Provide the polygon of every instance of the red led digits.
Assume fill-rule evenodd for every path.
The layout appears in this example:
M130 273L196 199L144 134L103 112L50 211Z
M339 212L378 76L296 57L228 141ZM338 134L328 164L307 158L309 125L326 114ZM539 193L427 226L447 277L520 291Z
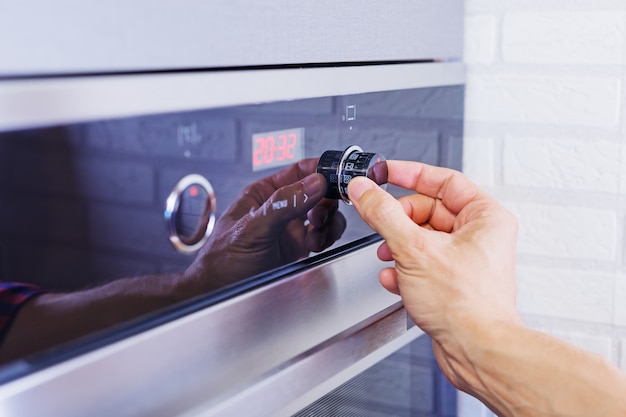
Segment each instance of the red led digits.
M294 159L295 157L294 153L293 152L294 149L298 143L298 136L294 133L290 133L286 136L288 136L288 140L286 146L286 152L285 150L288 159Z
M285 158L286 136L285 134L281 134L279 135L278 136L278 145L274 144L275 145L273 148L272 156L275 157L276 161L283 161ZM273 162L274 161L269 161L269 163Z
M254 171L286 165L296 162L303 158L304 140L304 128L297 128L288 130L260 133L252 135L252 169Z
M270 135L265 138L265 144L263 156L263 162L266 166L267 165L272 163L274 159L275 149L275 143L274 136Z
M253 137L254 141L253 156L253 170L258 170L255 168L263 165L263 156L265 152L266 143L263 137Z

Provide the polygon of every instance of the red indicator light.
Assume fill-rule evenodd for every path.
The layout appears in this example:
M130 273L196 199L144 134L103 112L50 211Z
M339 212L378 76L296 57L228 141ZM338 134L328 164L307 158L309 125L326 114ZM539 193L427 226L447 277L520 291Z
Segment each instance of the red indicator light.
M195 186L191 186L189 190L189 193L191 197L197 197L199 193L198 188Z

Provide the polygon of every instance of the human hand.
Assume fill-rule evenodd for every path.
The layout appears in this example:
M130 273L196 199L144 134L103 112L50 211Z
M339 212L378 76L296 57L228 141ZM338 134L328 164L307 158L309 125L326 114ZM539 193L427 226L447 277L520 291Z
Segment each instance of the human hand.
M378 249L378 257L384 261L395 261L395 267L383 269L379 276L380 282L387 290L401 295L407 311L418 326L432 337L435 355L443 371L458 388L465 385L463 381L471 368L471 358L467 357L467 344L480 342L481 333L500 322L519 323L520 319L516 310L515 261L517 222L512 215L459 172L409 161L388 161L388 182L417 192L397 200L367 178L357 177L349 183L348 194L356 209L364 220L386 240Z
M286 264L327 248L340 238L346 226L346 220L338 210L338 201L324 198L327 185L323 175L315 173L318 159L306 159L246 187L237 201L230 206L218 220L209 239L186 274L199 279L211 287L219 287Z

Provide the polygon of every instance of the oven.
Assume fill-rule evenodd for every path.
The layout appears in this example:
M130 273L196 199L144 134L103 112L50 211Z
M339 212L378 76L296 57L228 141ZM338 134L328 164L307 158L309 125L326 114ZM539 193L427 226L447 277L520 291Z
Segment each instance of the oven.
M207 289L135 316L7 361L0 368L0 411L9 416L96 416L455 416L455 392L437 369L427 337L411 322L398 297L385 291L378 282L378 273L385 265L375 255L381 240L357 215L344 189L353 175L370 175L396 197L405 193L375 174L387 159L407 159L460 169L462 161L464 68L460 62L462 2L399 2L396 8L363 10L360 4L303 6L276 1L273 7L234 3L217 4L209 13L196 1L188 11L168 6L129 5L124 20L115 16L112 4L90 11L72 0L62 1L84 13L67 12L47 39L28 36L0 45L6 61L0 64L0 281L28 282L60 293L76 293L139 277L148 283L193 270L200 258ZM312 196L298 183L314 171L324 176L323 200L337 223L313 250L305 242L314 222L306 216ZM288 180L289 193L278 192L283 183L258 198L259 190L296 167L305 171ZM14 18L0 33L15 35L20 18L27 15L27 3L9 8ZM151 6L152 19L138 25L154 41L124 33ZM116 21L117 37L101 37L87 27ZM47 28L47 4L31 25ZM211 22L189 33L199 13ZM260 23L283 25L257 33ZM66 43L54 54L47 50L57 41ZM163 31L163 20L176 22L172 31ZM85 37L66 41L73 30ZM253 224L261 239L242 226ZM221 41L201 43L198 38Z

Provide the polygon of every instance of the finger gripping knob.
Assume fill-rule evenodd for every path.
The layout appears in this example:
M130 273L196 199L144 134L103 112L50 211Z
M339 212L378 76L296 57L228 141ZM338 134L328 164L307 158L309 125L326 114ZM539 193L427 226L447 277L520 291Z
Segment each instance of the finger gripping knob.
M320 158L317 167L317 172L322 174L326 179L328 187L325 197L333 199L341 199L347 204L352 204L348 196L347 187L351 179L357 176L366 176L381 186L385 187L388 179L388 172L385 156L379 153L370 153L364 152L358 145L352 145L344 151L332 150L325 151Z

